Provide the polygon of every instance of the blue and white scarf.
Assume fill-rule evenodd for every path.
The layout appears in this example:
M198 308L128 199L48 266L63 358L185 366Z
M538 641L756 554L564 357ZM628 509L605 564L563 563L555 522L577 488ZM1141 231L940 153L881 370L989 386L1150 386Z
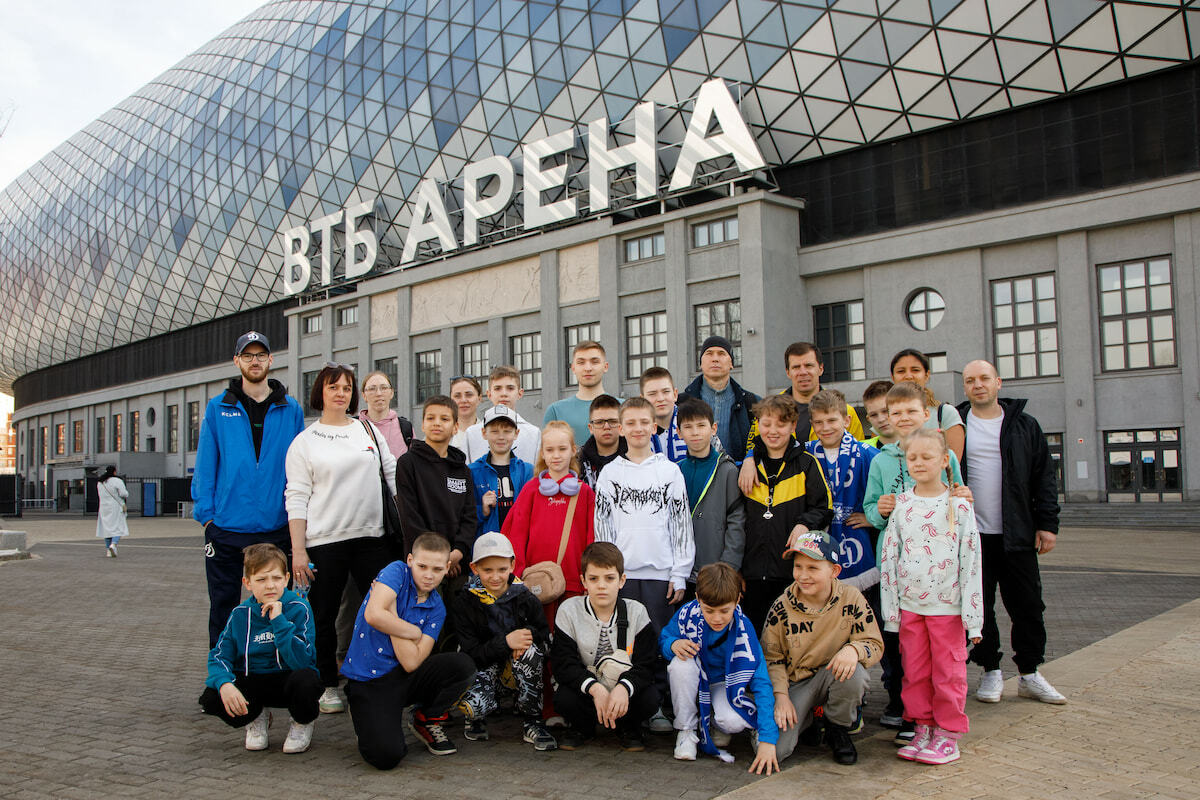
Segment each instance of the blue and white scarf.
M729 630L733 640L726 659L725 692L730 705L751 728L757 728L757 706L752 695L748 693L748 687L757 667L757 660L749 640L755 636L753 628L739 607L735 607ZM702 656L698 653L695 657L700 669L698 703L700 721L699 728L699 745L702 752L720 758L724 761L733 761L732 756L714 746L709 732L712 713L710 687ZM674 619L681 639L686 639L702 647L704 634L709 628L704 618L698 601L693 600L682 607Z
M851 513L862 512L870 464L879 451L858 441L846 431L841 441L836 462L831 463L826 459L823 447L818 439L806 442L805 446L822 467L832 498L833 518L829 528L830 535L839 546L840 581L864 590L877 583L879 578L870 528L855 528L846 523Z
M651 437L652 450L657 453L663 453L672 463L678 463L687 457L687 446L678 431L677 418L677 408L673 413L666 430Z

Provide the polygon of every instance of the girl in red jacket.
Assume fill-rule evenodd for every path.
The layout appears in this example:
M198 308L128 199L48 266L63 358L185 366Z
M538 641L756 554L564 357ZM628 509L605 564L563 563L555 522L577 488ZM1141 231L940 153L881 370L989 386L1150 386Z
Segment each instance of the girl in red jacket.
M581 556L584 549L594 541L594 515L595 497L591 488L579 478L580 470L572 428L563 421L550 421L543 429L534 480L526 482L505 519L502 530L512 543L515 555L514 572L520 577L531 564L557 560L571 498L577 496L567 536L567 544L560 564L564 577L565 591L561 598L543 606L551 631L560 601L584 594L581 577ZM550 722L555 722L549 676L547 672L544 712Z

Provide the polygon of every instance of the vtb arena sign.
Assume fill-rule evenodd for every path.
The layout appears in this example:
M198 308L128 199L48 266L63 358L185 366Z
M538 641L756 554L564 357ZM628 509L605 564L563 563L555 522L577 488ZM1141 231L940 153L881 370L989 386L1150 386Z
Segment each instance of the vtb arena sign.
M411 200L413 218L405 236L400 265L415 263L420 245L435 241L443 255L479 244L480 222L504 213L520 203L521 224L507 230L507 235L516 235L587 214L600 213L612 206L609 176L615 170L634 170L634 198L641 200L694 187L698 164L718 158L731 158L739 173L753 172L767 165L725 81L717 78L703 84L694 100L693 111L669 181L660 186L658 170L659 142L655 103L643 102L633 109L633 140L619 147L611 144L608 118L596 119L587 124L586 147L587 211L581 210L580 197L567 193L568 154L577 150L577 130L569 129L523 145L518 159L493 156L467 164L461 174L461 208L448 208L444 193L435 179L423 178ZM367 274L377 265L378 239L370 220L379 213L375 201L356 204L281 233L284 290L288 295L308 290L313 277L312 236L319 235L318 280L322 287L333 280L334 229L340 225L344 231L344 277L349 280Z

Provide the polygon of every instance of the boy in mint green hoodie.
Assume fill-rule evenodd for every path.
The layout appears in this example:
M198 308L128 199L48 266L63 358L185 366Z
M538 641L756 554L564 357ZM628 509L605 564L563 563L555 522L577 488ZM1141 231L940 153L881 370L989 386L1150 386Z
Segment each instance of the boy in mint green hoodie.
M217 716L233 728L246 727L245 749L262 751L268 747L269 707L286 707L293 719L282 750L286 753L301 753L309 748L323 686L315 665L315 629L312 612L307 600L287 588L288 560L277 546L263 542L245 548L243 584L252 594L232 611L215 647L209 652L207 685L199 701L205 713Z

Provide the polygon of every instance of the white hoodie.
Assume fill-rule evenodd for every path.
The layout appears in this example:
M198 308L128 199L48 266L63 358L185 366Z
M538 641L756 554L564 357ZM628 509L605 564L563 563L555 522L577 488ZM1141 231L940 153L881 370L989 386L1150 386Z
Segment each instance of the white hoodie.
M525 420L514 410L517 419L518 429L518 435L511 450L517 457L531 465L536 464L540 447L540 438L541 432L539 428ZM489 452L489 447L482 434L483 423L476 423L467 428L465 435L465 452L468 465Z
M661 453L656 453L637 465L624 456L619 456L602 469L596 484L595 540L614 543L624 556L626 575L632 579L670 581L676 590L684 589L693 566L695 546L685 482L678 466Z

